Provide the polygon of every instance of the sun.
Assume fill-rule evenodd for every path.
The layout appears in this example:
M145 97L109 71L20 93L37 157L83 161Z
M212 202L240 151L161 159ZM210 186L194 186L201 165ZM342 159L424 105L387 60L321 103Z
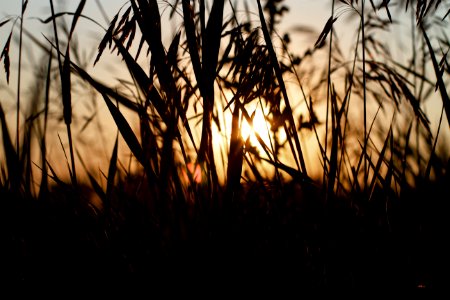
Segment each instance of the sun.
M243 111L240 112L240 129L241 137L244 143L248 142L247 146L250 146L259 153L263 157L267 157L266 153L267 149L272 149L274 135L273 135L271 123L266 118L269 108L263 106L255 101L255 102L246 104L244 108L246 115L251 117L252 121L247 121L246 117L243 116ZM215 123L212 127L212 131L214 152L214 157L220 181L226 183L227 163L226 157L228 157L230 146L230 140L232 129L232 112L234 108L230 108L218 114L219 126ZM261 140L267 148L265 149L258 140L257 135L261 138ZM195 167L193 173L191 170L191 174L195 175Z
M257 138L257 135L259 135L263 142L268 146L270 145L270 130L271 126L269 122L265 119L264 113L262 109L257 109L255 110L251 126L244 117L241 124L241 135L244 141L250 139L251 145L256 146L260 146L260 143Z

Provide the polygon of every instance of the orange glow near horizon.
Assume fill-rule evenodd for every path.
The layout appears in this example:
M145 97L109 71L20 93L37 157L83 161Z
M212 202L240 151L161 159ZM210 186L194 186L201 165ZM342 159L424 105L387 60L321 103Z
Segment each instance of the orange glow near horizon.
M194 183L199 184L202 182L202 177L200 164L189 162L188 164L187 162L186 168L187 169L183 170L183 175L185 182L189 183L190 182L189 173L192 177L192 179Z

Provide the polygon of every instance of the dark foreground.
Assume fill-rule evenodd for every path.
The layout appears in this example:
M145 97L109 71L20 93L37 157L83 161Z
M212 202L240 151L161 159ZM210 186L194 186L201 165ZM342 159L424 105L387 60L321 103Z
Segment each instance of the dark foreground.
M176 290L182 287L191 290L203 290L211 288L230 290L246 287L261 291L275 287L301 294L306 289L346 289L377 290L429 288L442 289L448 286L449 246L448 187L447 180L403 193L401 198L380 197L365 201L357 199L330 199L326 202L317 191L305 191L297 186L286 186L282 192L252 187L242 194L241 199L227 210L203 203L189 206L184 204L159 219L152 215L142 199L131 197L119 199L120 205L108 215L100 213L87 204L57 192L52 193L44 200L15 199L5 191L2 196L1 225L1 261L2 285L19 292L53 290L56 286L68 292L96 288L105 292L141 288L150 295L159 290Z

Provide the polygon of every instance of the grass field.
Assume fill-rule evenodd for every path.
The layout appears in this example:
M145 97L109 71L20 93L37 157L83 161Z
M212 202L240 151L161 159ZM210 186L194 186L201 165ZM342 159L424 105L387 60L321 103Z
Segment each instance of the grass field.
M448 287L449 247L449 149L448 40L449 1L329 1L329 17L318 32L300 26L291 32L278 32L288 8L282 1L187 1L128 0L105 27L85 13L86 0L81 0L75 10L67 11L49 0L49 15L37 16L47 31L36 33L27 27L27 1L23 1L21 13L0 20L0 29L7 39L0 41L3 92L0 101L1 140L0 161L0 227L2 284L23 291L36 285L44 288L56 285L70 289L94 286L112 290L132 284L143 286L150 295L163 285L188 286L192 289L251 287L261 292L270 285L302 293L303 288L372 290L438 288ZM84 35L76 31L82 22L102 31L94 52L81 41ZM294 39L314 36L299 48ZM30 48L41 56L30 63Z

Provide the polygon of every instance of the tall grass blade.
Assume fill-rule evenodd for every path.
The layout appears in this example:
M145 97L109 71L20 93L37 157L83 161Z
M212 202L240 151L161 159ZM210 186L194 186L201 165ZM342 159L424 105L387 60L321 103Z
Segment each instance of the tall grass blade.
M212 8L209 17L205 33L203 37L203 46L202 50L203 56L203 63L204 79L209 90L212 86L216 77L216 71L219 53L221 38L223 18L224 0L214 0ZM212 91L207 91L210 93Z
M420 122L425 128L428 132L430 132L429 121L426 115L420 107L420 103L419 101L414 95L411 91L406 84L404 79L403 81L399 76L394 76L395 81L397 82L397 86L400 87L404 97L406 98L411 105L417 118L418 118Z
M166 105L163 100L161 96L154 86L152 81L141 67L133 58L127 50L114 38L116 45L126 64L128 68L130 73L136 81L140 89L144 94L147 99L152 103L163 120L164 122L168 122L167 110Z
M50 22L52 22L57 19L64 16L73 16L80 15L77 17L87 20L100 27L103 28L103 26L94 19L90 17L80 13L68 12L58 12L60 13L56 13L45 19L42 19L37 17L36 19L40 21L41 23L46 24Z
M60 187L68 187L68 185L61 179L59 177L54 169L47 160L45 163L49 170L51 174L48 174L49 177Z
M201 36L203 37L205 33L206 29L206 25L205 14L206 11L205 6L205 0L199 0L200 3L199 8L200 22Z
M0 27L1 27L6 24L10 22L11 20L11 18L6 18L4 21L0 22Z
M446 17L450 14L450 8L443 17L442 20L443 21L444 21Z
M117 133L114 146L112 154L110 159L107 178L106 197L107 195L106 200L107 198L108 202L112 195L114 186L114 183L117 171L118 151L118 135Z
M47 158L47 149L46 142L48 121L49 105L50 97L51 75L53 55L51 46L48 51L48 56L49 60L48 61L46 77L45 84L45 88L44 117L44 121L43 128L40 145L41 149L41 158L42 166L41 170L42 174L41 178L39 194L38 199L45 199L47 196L49 191L48 182L48 169L46 164Z
M109 27L108 28L106 33L103 38L99 44L98 48L98 52L96 58L94 62L94 67L100 58L103 53L104 50L109 43L109 47L111 47L112 42L113 38L113 32L118 18L118 14L117 13L111 22Z
M6 160L6 165L8 173L8 179L10 187L13 192L18 192L21 185L21 169L18 155L15 150L9 133L7 124L4 112L0 102L0 119L2 130L2 134L3 144Z
M333 45L333 23L338 19L334 17L335 15L335 0L332 0L331 11L331 16L321 34L321 37L323 34L323 39L319 44L324 44L328 32L331 32L330 37L328 53L328 63L327 86L327 91L325 119L325 142L323 155L322 155L324 163L323 182L324 186L328 182L327 197L334 189L334 173L338 171L333 168L337 168L337 157L332 156L338 154L332 151L335 151L333 144L332 146L330 159L327 159L328 147L328 137L330 100L330 96L332 97L331 72L332 57ZM337 144L337 138L332 134L332 145L335 141ZM329 175L328 177L332 176L331 181L329 180L325 181L325 176ZM319 40L315 43L315 48L319 48L318 45ZM331 161L329 167L326 165L329 160ZM334 133L334 125L332 124L332 129L332 133ZM335 117L336 116L332 115L332 123ZM314 115L310 112L311 119ZM335 165L333 167L331 164L332 161ZM330 22L333 18L335 21ZM331 100L331 105L333 105L332 99ZM336 162L332 160L336 158Z
M71 39L77 23L80 17L86 3L86 0L80 0L80 2L78 6L76 11L75 11L70 30L68 39L69 43Z
M265 153L270 160L273 160L274 153L271 152L271 150L266 144L262 138L259 134L259 133L255 131L254 134L259 144L262 148ZM244 106L241 106L240 109L244 118L250 126L251 128L253 125L253 119L248 113Z
M77 178L75 161L74 154L74 150L72 134L71 130L72 116L71 84L70 53L70 42L78 20L84 7L86 0L81 0L75 13L72 22L68 38L66 52L61 72L62 99L63 105L63 115L67 130L72 169L72 184L76 186L77 184Z
M430 157L428 161L424 176L427 181L430 179L431 170L433 159L436 155L436 148L438 140L443 118L444 106L441 111L441 113L438 127L434 142L432 147Z
M332 110L331 121L331 151L329 161L329 165L330 165L328 173L328 190L327 195L331 195L333 193L336 179L337 179L338 167L338 159L339 141L339 137L341 133L339 114L339 110L337 106L337 97L335 93L334 88L330 87L331 97L331 106Z
M362 154L364 161L363 168L364 166L363 175L364 173L363 183L364 193L366 193L368 176L367 159L366 150L367 152L367 144L369 136L367 129L367 96L366 63L366 38L365 29L366 25L365 20L365 1L363 0L361 2L361 36L362 58L363 85L362 87L363 89L363 106L364 138L363 143Z
M65 55L65 59L62 67L61 76L62 95L63 109L63 116L65 124L70 127L72 120L72 114L71 91L71 87L70 54L69 47L68 47Z
M328 35L332 29L333 27L333 23L336 22L337 18L330 17L326 23L323 29L314 45L315 48L320 48L323 46Z
M240 104L239 100L235 100L235 105L232 116L232 129L230 139L230 144L228 158L227 181L227 195L226 199L233 201L234 196L234 192L237 191L240 184L244 154L243 150L244 144L241 134L240 117Z
M33 176L32 161L32 140L33 136L31 128L33 120L31 120L26 122L22 144L22 149L21 156L19 162L23 171L23 178L24 176L23 182L24 196L30 199L34 197L35 192L34 187L33 180L34 174Z
M404 150L401 157L402 164L401 165L401 187L405 187L407 182L406 180L407 160L408 156L411 151L410 143L410 139L412 132L413 122L410 122L410 123L406 132L405 138L405 145L403 146L403 150Z
M380 176L380 171L382 164L385 159L385 153L387 149L387 147L391 139L392 132L392 128L390 128L387 136L384 142L382 149L379 153L379 156L376 164L373 171L373 176L371 182L369 186L369 200L373 199L372 198L376 183L376 179Z
M263 177L257 168L254 161L253 161L249 155L244 155L244 157L247 163L256 179L257 182L260 183L263 188L264 188L264 179ZM277 171L278 173L278 168Z
M161 30L161 20L158 5L156 0L138 0L139 6L137 5L135 0L132 0L131 3L137 22L145 40L148 45L152 55L152 60L162 88L168 97L170 99L174 99L174 94L177 89L167 61L164 47L162 43Z
M202 131L198 157L200 161L207 161L214 188L216 188L218 184L217 171L215 167L212 140L212 120L215 98L214 87L214 83L217 77L217 68L222 32L224 4L224 0L214 0L207 23L205 28L205 5L204 1L200 1L200 14L202 46L202 72L201 81L203 104L203 116Z
M439 65L436 58L435 54L430 41L423 24L421 22L420 26L426 43L429 51L430 58L431 58L436 77L437 82L437 86L438 86L445 111L447 119L450 128L450 99L447 92L446 87L446 86L442 77L442 73L440 72Z
M189 51L189 54L191 58L191 62L193 66L194 74L197 80L200 90L203 90L202 86L203 86L202 68L199 55L199 46L197 42L197 39L195 31L194 14L192 7L189 0L182 0L184 27L186 33L186 37Z
M28 4L28 0L22 0L22 11L21 9L22 16L25 12Z
M59 133L57 134L60 145L64 155L67 167L70 177L72 181L73 186L75 187L73 180L74 178L72 170L70 166L69 160L67 156L65 148L60 135Z
M169 65L175 68L177 67L178 61L178 54L177 56L178 50L180 45L181 31L176 34L171 43L167 52L167 60Z
M128 98L117 91L105 85L97 80L93 78L84 70L74 63L72 62L71 64L76 73L84 80L86 81L101 94L107 95L113 98L126 108L130 109L135 112L138 112L140 108L136 103Z
M83 159L81 154L77 150L77 155L86 173L94 191L100 198L103 202L104 203L106 203L108 199L106 194L101 186L95 178L88 169Z
M390 1L391 0L383 0L383 2L379 5L380 9L382 7L384 7L386 11L386 13L390 22L392 23L392 16L388 6ZM373 7L373 2L372 5ZM371 1L372 3L372 0Z
M60 72L62 72L62 68L61 53L59 44L59 40L57 27L55 13L54 9L53 0L50 0L50 4L52 19L53 28L55 41L55 46L57 51L57 55L58 59L59 67Z
M260 159L287 173L287 174L291 176L295 182L303 183L304 184L314 184L314 182L312 179L302 172L294 168L288 166L282 163L276 162L272 160L262 157L260 157Z
M162 128L158 127L154 130L150 127L151 123L156 123L149 119L149 117L146 111L147 106L144 106L139 112L141 141L146 161L151 163L151 165L156 174L160 174L159 161L159 154L160 152L157 140L160 134L157 132L163 132ZM157 124L154 125L157 126Z
M293 118L292 111L286 89L279 64L271 39L265 20L264 14L261 5L260 0L256 1L258 2L259 15L264 36L266 42L270 57L271 65L275 72L276 77L284 98L287 111L288 119L291 126L289 134L289 129L285 132L293 137L298 154L293 157L300 160L301 171L307 175L306 163L303 155L300 143L298 136L296 132L296 127L295 122Z
M387 171L383 184L383 191L384 189L386 195L389 195L389 193L391 189L392 179L396 170L394 163L394 134L391 128L390 141L390 159L388 164L387 165Z
M142 166L147 167L144 157L142 148L136 136L125 118L118 108L116 107L106 94L102 94L104 100L118 128L122 136L133 154L136 158L142 165Z
M22 6L20 21L19 44L18 60L18 64L17 71L18 69L17 86L17 90L16 123L16 147L17 155L21 154L20 153L20 141L19 143L20 135L20 121L21 99L21 83L22 61L22 52L23 32L24 16L28 1L26 0L25 1L21 0Z
M12 31L9 35L4 47L2 51L0 56L0 60L3 59L4 64L4 68L7 81L7 83L9 83L10 73L10 59L9 55L10 47L10 43L12 35Z

